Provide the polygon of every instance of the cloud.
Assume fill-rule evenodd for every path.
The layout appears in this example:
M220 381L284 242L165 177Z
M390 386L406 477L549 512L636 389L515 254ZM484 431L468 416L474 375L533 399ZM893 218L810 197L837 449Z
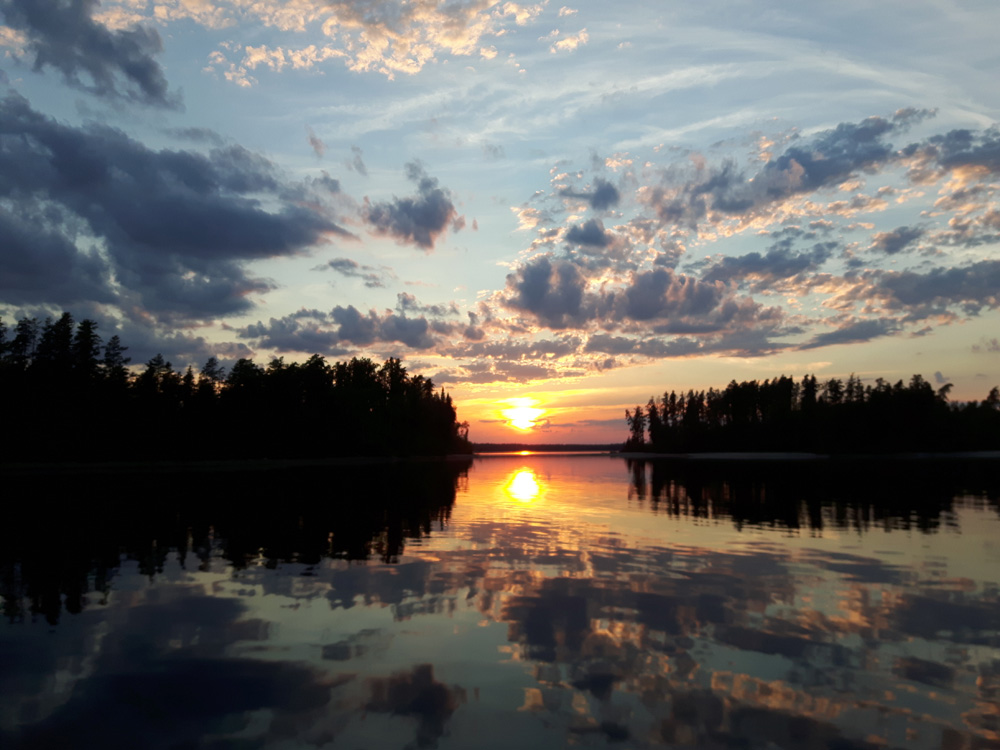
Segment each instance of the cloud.
M988 340L984 337L979 344L971 346L974 353L982 353L986 352L995 353L1000 353L1000 339L994 338Z
M388 312L381 315L374 310L364 314L352 305L345 307L338 305L329 312L304 309L281 318L271 318L266 325L260 321L237 330L238 337L255 341L258 346L286 352L319 353L328 356L340 356L350 351L344 347L345 342L362 347L377 344L400 343L412 349L428 349L436 344L429 321L423 316L411 318L403 314Z
M338 332L326 326L331 318L328 314L317 310L301 310L281 318L271 318L267 324L258 322L237 330L237 335L242 338L254 340L258 346L284 352L318 353L324 356L339 356L349 351L340 345L342 340Z
M620 194L617 188L609 182L599 177L594 180L593 189L589 192L574 192L567 189L560 191L561 195L583 199L587 201L594 210L602 211L617 205L620 200Z
M916 307L934 304L947 305L959 305L967 315L975 315L984 307L995 310L1000 304L1000 260L984 260L967 266L950 268L938 267L924 273L912 271L888 271L882 272L874 292L904 307Z
M322 30L346 53L345 61L349 69L358 72L368 71L381 73L392 79L398 74L414 74L443 54L463 56L479 53L483 37L500 33L504 19L512 16L516 24L523 25L534 19L540 9L508 3L501 6L484 0L474 0L467 2L442 3L437 0L414 0L405 4L387 0L323 0L322 2L302 3L308 13L322 18ZM278 0L264 0L259 6L274 7Z
M317 137L312 128L307 126L307 130L308 142L318 157L323 157L326 150L326 144L318 137Z
M532 313L551 328L563 328L583 322L588 317L583 305L586 281L577 266L569 262L557 261L554 265L547 256L542 256L521 267L518 271L507 276L507 288L509 295L506 299L507 306Z
M896 153L885 139L904 130L916 115L898 114L891 118L871 117L859 123L841 123L835 128L818 134L804 143L794 142L781 155L771 159L754 174L749 174L730 160L719 166L709 166L700 160L695 163L694 173L690 175L671 169L664 172L659 185L646 188L641 193L663 223L694 229L701 223L737 219L743 222L774 204L792 197L842 183L856 173L876 169L896 159Z
M726 282L752 279L756 282L752 287L754 291L766 290L773 281L790 278L816 270L826 262L838 246L835 242L816 243L810 251L795 252L785 247L774 247L764 254L753 252L740 256L728 256L712 261L702 275L702 280L706 282L722 281Z
M500 299L508 308L530 313L544 326L555 329L599 327L607 331L617 330L648 335L729 335L756 326L770 332L783 321L784 315L778 307L765 307L748 297L735 297L734 289L721 281L708 282L661 267L632 274L629 283L615 288L603 280L599 290L589 290L587 277L580 265L570 260L555 260L544 254L532 260L507 276L506 292Z
M891 255L898 253L906 249L923 236L925 231L916 227L900 227L892 231L875 233L869 251L876 251Z
M586 44L589 40L589 35L586 29L583 29L576 34L567 35L561 39L556 40L550 47L550 52L554 54L560 52L564 52L576 50L577 48Z
M0 101L0 134L7 136L0 157L0 195L10 202L14 213L30 214L39 207L61 218L61 234L68 243L102 243L122 302L179 322L247 311L253 304L247 296L274 288L272 282L250 276L244 265L249 260L298 254L332 233L345 233L329 218L303 205L312 188L307 184L286 184L270 161L239 146L217 147L205 154L191 151L151 150L117 130L97 125L78 128L64 125L34 111L24 98L12 93ZM91 281L97 268L92 257L78 261L88 268ZM276 210L264 211L259 196L268 196ZM30 288L32 283L21 279L20 288ZM103 298L94 286L95 299Z
M425 250L432 250L438 237L446 230L449 224L458 224L460 219L448 191L438 186L438 180L427 175L422 166L417 163L408 163L406 167L407 177L417 184L418 192L415 197L395 198L390 202L371 203L365 199L364 219L374 228L376 233L393 237L400 244L413 243Z
M943 171L961 172L966 179L1000 173L1000 128L994 126L979 133L969 130L952 130L945 134L931 136L922 143L911 144L901 150L901 154L910 161L911 167L910 177L919 183L938 178Z
M11 212L0 205L0 287L4 302L12 304L32 304L43 300L65 308L87 301L106 303L114 301L114 293L109 278L109 267L96 251L80 252L71 240L72 232L60 220L58 212L22 201L17 212Z
M397 302L396 309L402 313L422 313L436 318L459 315L458 307L453 303L448 305L438 304L425 304L418 301L414 294L403 292L397 293Z
M140 26L114 31L95 21L92 15L99 6L98 0L0 0L0 11L4 16L7 26L25 35L27 50L34 54L34 67L37 72L49 66L59 71L68 84L102 97L119 98L154 106L176 108L180 106L180 96L168 91L168 85L162 69L154 58L162 51L162 41L154 29Z
M568 242L595 247L605 247L611 243L611 237L604 229L603 222L599 219L591 219L583 224L571 226L564 237Z
M446 353L457 358L488 359L507 361L532 360L552 360L566 357L579 351L582 340L579 336L568 334L552 339L533 340L521 338L502 338L472 343L468 343L448 349Z
M717 308L727 292L725 285L720 282L702 282L693 277L675 273L671 269L658 268L653 270L635 275L631 283L618 297L620 311L624 316L636 321L691 316L704 316Z
M590 353L610 354L618 357L629 355L653 359L698 357L714 354L741 357L759 357L768 355L790 347L787 343L771 340L776 332L772 324L764 324L759 327L747 327L720 333L716 331L709 335L676 336L668 340L661 336L647 337L622 336L609 334L591 334L583 351ZM614 360L599 363L599 369L616 366L618 362Z
M805 350L838 344L867 342L872 339L894 334L899 331L899 324L894 321L886 319L851 319L838 326L835 330L817 334L807 342L800 345L799 349Z
M367 177L368 173L367 168L363 160L363 152L361 148L357 146L351 146L352 158L347 162L348 168L352 169L363 176Z
M329 268L346 277L361 279L367 288L382 288L386 286L385 282L386 270L367 265L362 265L349 258L336 258L319 267L315 270L322 270Z
M455 382L480 384L499 383L522 383L559 377L571 377L583 375L583 370L568 370L543 363L499 360L476 361L455 369L438 372L432 377L435 383L445 384Z

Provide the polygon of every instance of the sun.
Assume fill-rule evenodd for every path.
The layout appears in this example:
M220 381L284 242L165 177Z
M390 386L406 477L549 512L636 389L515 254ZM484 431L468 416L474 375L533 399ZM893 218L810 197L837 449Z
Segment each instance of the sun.
M525 432L530 431L536 427L541 416L545 413L543 409L537 408L535 399L527 398L516 398L505 401L510 406L501 412L508 425L518 430Z

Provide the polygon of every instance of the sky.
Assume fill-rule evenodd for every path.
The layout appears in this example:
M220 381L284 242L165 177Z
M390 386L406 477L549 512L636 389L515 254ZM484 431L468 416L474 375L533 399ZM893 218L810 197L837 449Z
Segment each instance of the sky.
M792 4L777 1L500 3L478 0L0 0L0 315L10 328L23 316L93 318L105 339L118 333L136 365L161 352L176 368L252 356L255 362L398 357L408 369L449 390L474 442L619 442L628 436L623 411L662 393L786 375L908 381L917 372L937 387L952 382L951 400L982 399L1000 380L1000 55L996 43L1000 6L993 0Z

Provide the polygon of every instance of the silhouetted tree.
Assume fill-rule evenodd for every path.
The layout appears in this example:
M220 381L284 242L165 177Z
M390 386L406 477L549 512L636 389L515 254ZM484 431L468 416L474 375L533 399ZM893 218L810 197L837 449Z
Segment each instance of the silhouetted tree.
M982 404L948 405L951 383L935 389L921 375L914 375L907 386L901 381L891 385L880 378L866 387L853 373L845 382L833 377L819 385L814 375L804 376L800 386L786 376L763 381L730 382L723 391L665 392L660 403L651 398L646 408L649 428L649 449L664 452L707 450L748 451L779 450L834 452L871 452L927 450L951 450L1000 447L1000 390L994 389ZM644 417L641 410L625 412L629 433L626 448L642 449L636 416Z
M626 420L629 426L629 437L625 444L625 450L631 450L641 449L645 442L644 434L646 426L646 421L642 405L637 405L633 413L626 409Z

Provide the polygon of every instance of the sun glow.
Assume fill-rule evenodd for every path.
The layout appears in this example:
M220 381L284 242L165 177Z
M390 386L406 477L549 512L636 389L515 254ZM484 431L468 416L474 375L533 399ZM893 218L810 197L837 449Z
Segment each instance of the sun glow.
M510 497L522 503L528 503L538 498L541 492L541 488L533 471L529 469L521 469L514 474L508 481L505 486L505 490Z
M509 407L501 411L509 426L524 432L530 431L538 425L539 419L545 412L535 406L537 400L529 398L518 398L507 400Z

